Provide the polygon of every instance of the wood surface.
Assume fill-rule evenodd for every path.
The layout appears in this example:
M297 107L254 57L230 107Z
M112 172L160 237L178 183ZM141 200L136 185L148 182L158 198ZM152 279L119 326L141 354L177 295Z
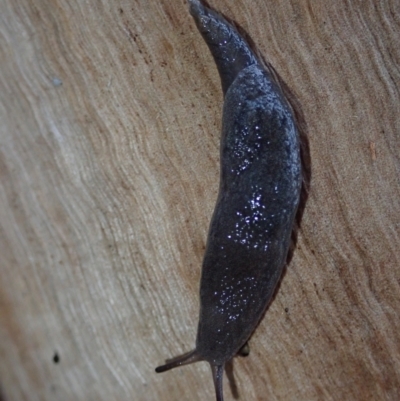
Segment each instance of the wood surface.
M198 311L199 279L208 226L218 191L222 94L217 70L183 0L70 0L2 0L0 10L0 400L127 401L202 401L215 399L209 365L200 363L157 375L153 369L171 357L194 348ZM309 401L320 400L400 400L400 2L396 0L314 1L210 0L210 5L234 21L246 31L262 55L275 67L297 101L310 165L310 184L292 257L275 298L251 340L250 357L233 360L234 381L224 378L225 400Z

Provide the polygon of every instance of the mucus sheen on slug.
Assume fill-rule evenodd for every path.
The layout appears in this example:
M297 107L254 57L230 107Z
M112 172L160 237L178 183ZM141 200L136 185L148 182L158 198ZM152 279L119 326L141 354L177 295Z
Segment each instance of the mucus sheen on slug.
M200 288L200 312L195 350L177 357L155 370L161 372L183 365L199 361L208 361L212 370L217 401L223 401L222 378L225 364L234 357L249 339L270 302L285 265L295 216L299 202L301 185L301 170L299 137L291 108L273 77L235 28L216 12L204 6L197 0L188 0L190 12L217 65L224 95L221 141L221 165L219 194L209 228L206 250L203 261Z

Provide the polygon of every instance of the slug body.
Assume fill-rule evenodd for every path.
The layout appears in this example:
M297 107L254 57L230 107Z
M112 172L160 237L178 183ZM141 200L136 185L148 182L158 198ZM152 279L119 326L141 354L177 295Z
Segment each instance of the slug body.
M286 261L295 216L299 202L301 185L301 168L299 138L291 108L270 72L261 62L235 28L217 13L205 7L197 0L188 0L191 13L216 62L221 79L224 98L221 145L221 171L219 195L210 226L202 270L200 290L200 313L195 350L172 360L155 371L160 372L182 365L202 360L209 362L213 372L217 400L222 401L222 376L225 363L233 358L247 341L258 324L272 297Z

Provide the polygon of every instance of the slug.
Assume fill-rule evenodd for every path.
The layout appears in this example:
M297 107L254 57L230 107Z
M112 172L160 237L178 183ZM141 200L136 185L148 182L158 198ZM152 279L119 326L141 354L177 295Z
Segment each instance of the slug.
M233 358L246 343L258 324L270 302L286 262L295 217L299 202L302 179L301 170L299 137L291 107L283 94L270 69L264 65L235 28L218 13L204 6L197 0L188 0L190 12L216 63L221 80L224 97L220 155L221 165L219 194L209 229L206 249L203 261L200 288L200 310L196 344L193 351L168 361L165 365L156 368L156 372L162 372L183 365L199 361L206 361L211 365L217 401L223 401L222 378L225 364Z

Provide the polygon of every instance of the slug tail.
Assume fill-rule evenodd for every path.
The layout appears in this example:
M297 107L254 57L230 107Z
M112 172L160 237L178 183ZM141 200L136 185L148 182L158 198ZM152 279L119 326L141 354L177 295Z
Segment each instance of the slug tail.
M211 52L217 66L221 80L224 95L239 73L248 66L258 63L258 59L246 42L233 25L228 22L222 15L206 7L198 0L188 0L189 6L189 10L194 19L198 29L208 46Z
M201 356L198 354L196 350L194 350L189 352L171 359L166 361L167 363L164 365L158 367L154 370L158 373L161 373L177 367L197 362L202 360Z
M224 365L218 365L210 364L212 372L214 383L216 396L216 400L219 401L224 401L223 394L223 375Z

